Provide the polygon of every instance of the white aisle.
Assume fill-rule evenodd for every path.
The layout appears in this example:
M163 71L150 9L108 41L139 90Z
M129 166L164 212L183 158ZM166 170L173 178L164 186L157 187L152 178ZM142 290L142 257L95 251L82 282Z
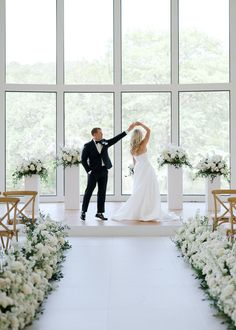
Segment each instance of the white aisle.
M209 302L201 300L205 297L199 287L199 282L195 279L189 266L184 262L182 258L178 258L179 253L171 240L166 237L125 237L107 238L82 237L69 239L73 247L68 253L64 268L64 277L61 281L57 290L50 295L44 306L45 308L43 315L26 330L158 330L215 330L226 329L226 326L222 325L219 320L212 316L214 311L209 307Z

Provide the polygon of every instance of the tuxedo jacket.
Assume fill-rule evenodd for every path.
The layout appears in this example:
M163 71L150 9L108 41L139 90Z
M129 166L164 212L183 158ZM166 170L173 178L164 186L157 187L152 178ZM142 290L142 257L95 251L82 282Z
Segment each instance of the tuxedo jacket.
M98 152L95 142L92 140L84 145L81 158L82 160L82 164L87 172L92 171L90 170L95 171L100 169L102 165L102 161L107 169L110 169L112 166L112 164L108 154L108 148L113 145L127 135L125 131L108 140L104 139L101 140L102 148L101 153Z

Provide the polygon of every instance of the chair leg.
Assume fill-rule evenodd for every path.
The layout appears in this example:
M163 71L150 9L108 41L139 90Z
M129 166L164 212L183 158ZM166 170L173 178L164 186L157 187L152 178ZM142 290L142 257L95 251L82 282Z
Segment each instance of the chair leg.
M5 249L5 245L3 237L1 235L1 241L3 249Z
M6 252L8 250L9 246L9 236L7 236L6 245Z

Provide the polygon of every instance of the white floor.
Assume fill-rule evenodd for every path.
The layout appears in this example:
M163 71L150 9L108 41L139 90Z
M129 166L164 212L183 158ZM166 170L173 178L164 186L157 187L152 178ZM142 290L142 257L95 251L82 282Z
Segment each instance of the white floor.
M219 320L212 316L214 312L209 306L209 301L203 301L204 296L199 287L199 282L195 279L189 266L184 262L182 258L178 258L179 253L174 244L168 237L78 237L69 239L73 247L68 253L64 269L64 277L61 281L57 290L50 295L45 304L45 312L26 330L140 330L214 330L227 329Z

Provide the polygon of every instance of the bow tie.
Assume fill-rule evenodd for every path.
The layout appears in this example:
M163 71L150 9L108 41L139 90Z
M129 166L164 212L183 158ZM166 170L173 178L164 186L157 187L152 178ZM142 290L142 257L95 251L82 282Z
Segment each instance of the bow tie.
M101 144L102 144L102 140L98 140L100 141L95 141L96 144L100 143Z

